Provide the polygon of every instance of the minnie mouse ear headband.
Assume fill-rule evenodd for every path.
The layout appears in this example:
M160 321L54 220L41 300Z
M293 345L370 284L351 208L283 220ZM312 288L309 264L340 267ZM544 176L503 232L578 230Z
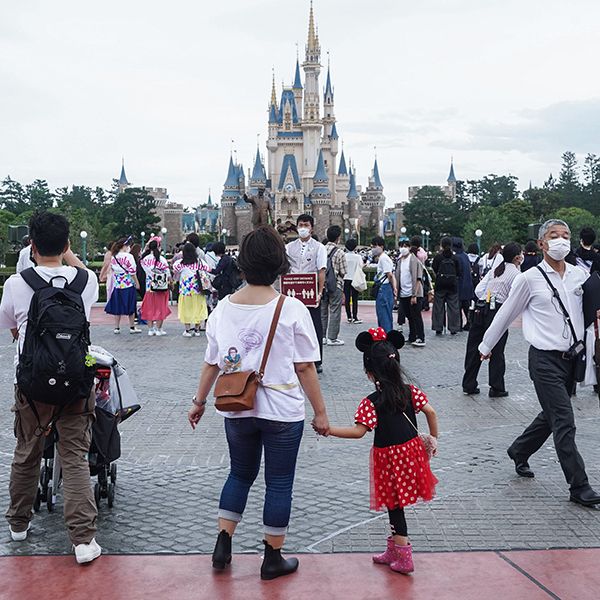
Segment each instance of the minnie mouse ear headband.
M386 341L397 349L401 349L405 343L404 335L400 331L393 330L386 333L381 327L368 329L368 331L362 332L358 335L355 341L356 348L363 353L370 351L374 343Z
M155 241L160 245L162 241L162 238L159 236L151 236L148 243Z

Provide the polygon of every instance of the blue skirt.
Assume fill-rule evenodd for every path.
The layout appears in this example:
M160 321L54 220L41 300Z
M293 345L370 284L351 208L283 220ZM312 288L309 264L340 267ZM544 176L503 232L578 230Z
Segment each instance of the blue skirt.
M110 299L105 308L105 312L112 315L116 315L120 316L125 315L129 316L136 313L137 305L137 295L135 287L131 287L118 289L118 288L113 289Z

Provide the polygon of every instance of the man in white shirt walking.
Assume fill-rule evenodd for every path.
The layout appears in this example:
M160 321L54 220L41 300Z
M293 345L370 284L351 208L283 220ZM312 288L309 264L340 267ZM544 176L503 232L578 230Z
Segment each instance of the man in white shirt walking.
M393 310L394 302L397 296L397 282L394 273L394 268L392 260L384 250L385 246L385 240L380 236L376 236L371 243L373 257L377 258L377 270L374 284L379 286L379 291L376 297L376 311L378 326L383 328L387 332L393 330Z
M286 245L286 250L290 264L290 273L318 273L318 302L316 307L308 307L319 343L321 360L315 363L317 373L322 373L322 349L323 331L320 305L325 282L325 275L327 264L327 255L324 245L311 237L314 225L314 220L312 216L305 214L297 218L298 239Z
M344 278L347 271L347 263L345 254L338 244L341 234L341 226L333 225L327 229L327 236L328 242L325 248L327 255L326 281L321 306L322 323L323 331L328 346L340 346L344 344L343 340L339 339L343 293Z
M508 454L514 462L517 474L524 477L535 477L528 463L528 458L541 448L551 434L562 469L570 489L570 500L585 506L600 504L600 496L589 484L584 463L575 443L576 430L571 398L575 377L576 360L569 358L568 353L575 343L584 339L584 326L582 304L582 285L588 276L583 270L566 263L564 259L570 251L570 229L564 221L550 219L539 229L538 242L545 258L537 268L530 269L515 278L508 298L501 307L479 346L482 359L489 358L494 347L512 322L522 313L524 337L531 346L529 350L529 370L542 410L527 428L509 447ZM576 338L561 308L557 294L568 313Z

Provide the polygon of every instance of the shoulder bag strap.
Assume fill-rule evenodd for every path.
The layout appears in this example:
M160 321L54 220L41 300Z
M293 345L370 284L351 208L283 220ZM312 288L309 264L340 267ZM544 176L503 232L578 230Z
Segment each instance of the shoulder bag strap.
M77 267L77 273L75 277L71 283L66 286L77 294L82 295L87 285L89 277L88 270Z
M31 267L24 270L19 273L28 286L34 290L34 292L47 287L51 286L51 284L41 277L33 267Z
M554 298L556 298L563 313L564 317L570 328L573 338L574 343L578 341L578 337L577 336L568 311L562 301L559 294L558 290L554 287L547 274L538 264L536 267L541 274L542 274L551 290Z
M262 380L270 352L274 336L279 320L283 304L285 300L286 296L280 294L275 310L268 335L261 363L258 374L260 380Z

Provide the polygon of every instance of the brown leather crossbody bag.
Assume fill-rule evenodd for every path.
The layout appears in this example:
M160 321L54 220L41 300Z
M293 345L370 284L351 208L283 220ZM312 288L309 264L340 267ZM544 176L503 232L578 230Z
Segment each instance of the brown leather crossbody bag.
M262 381L284 301L286 297L280 294L275 310L268 335L261 363L258 371L243 371L234 373L222 374L217 378L214 391L216 410L231 412L253 410L255 397L259 385Z

